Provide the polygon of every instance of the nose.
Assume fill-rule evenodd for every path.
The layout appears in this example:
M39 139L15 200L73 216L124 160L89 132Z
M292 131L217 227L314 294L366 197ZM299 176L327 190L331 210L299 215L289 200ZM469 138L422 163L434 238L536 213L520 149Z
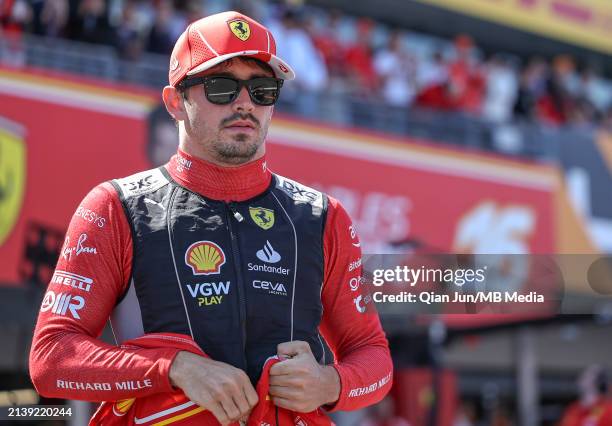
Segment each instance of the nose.
M254 110L255 106L252 101L248 92L247 87L242 87L240 91L236 100L232 104L232 108L234 112L251 112Z

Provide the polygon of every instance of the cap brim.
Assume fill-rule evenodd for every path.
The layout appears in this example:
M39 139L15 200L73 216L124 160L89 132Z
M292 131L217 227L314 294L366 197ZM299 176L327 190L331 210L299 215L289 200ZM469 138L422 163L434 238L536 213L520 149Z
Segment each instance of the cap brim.
M219 56L204 62L188 72L187 75L190 76L203 72L231 58L241 56L254 56L269 55L270 57L268 63L275 73L276 77L285 80L293 80L295 77L295 73L289 65L277 56L269 54L270 53L256 50L247 51L235 52Z

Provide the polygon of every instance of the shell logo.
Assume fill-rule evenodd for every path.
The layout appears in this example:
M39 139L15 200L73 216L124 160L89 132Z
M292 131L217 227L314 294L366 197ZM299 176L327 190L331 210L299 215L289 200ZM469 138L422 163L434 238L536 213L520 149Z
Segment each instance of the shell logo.
M194 275L202 275L219 274L222 266L226 263L226 258L224 252L216 243L209 241L200 241L192 244L187 250L185 256L185 262L192 270Z

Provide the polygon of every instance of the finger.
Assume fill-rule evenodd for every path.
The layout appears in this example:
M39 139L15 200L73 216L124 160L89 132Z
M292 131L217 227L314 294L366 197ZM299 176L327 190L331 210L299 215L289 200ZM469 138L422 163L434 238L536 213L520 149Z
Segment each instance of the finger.
M255 390L249 381L246 386L243 387L243 390L248 403L251 409L256 406L259 400L259 398Z
M295 341L287 342L280 343L277 347L277 354L281 359L286 358L290 358L298 355L303 353L307 353L311 352L309 344L303 341L299 341Z
M207 406L206 408L208 408L219 422L223 425L229 424L230 423L230 419L228 418L226 413L223 407L219 403L215 401L211 401Z
M226 414L228 419L232 422L238 420L242 415L239 410L232 398L225 398L220 402Z
M288 387L284 386L269 386L269 393L272 398L281 398L291 400L295 400L297 396L293 388Z
M280 375L270 375L270 380L269 382L270 386L293 386L295 382L294 377L291 375L287 374L283 375L282 374Z
M289 375L295 373L296 361L291 359L288 359L283 361L275 363L269 370L270 376Z
M240 393L240 394L233 396L233 400L239 411L239 414L240 418L247 416L251 409L244 393Z

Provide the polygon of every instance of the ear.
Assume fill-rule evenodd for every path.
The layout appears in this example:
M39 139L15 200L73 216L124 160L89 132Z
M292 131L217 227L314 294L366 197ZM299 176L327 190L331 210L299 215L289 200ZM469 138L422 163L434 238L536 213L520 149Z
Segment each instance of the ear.
M184 107L184 100L182 95L179 90L172 86L165 86L163 90L162 95L163 101L168 112L176 121L182 121L187 119L187 115L186 111Z

